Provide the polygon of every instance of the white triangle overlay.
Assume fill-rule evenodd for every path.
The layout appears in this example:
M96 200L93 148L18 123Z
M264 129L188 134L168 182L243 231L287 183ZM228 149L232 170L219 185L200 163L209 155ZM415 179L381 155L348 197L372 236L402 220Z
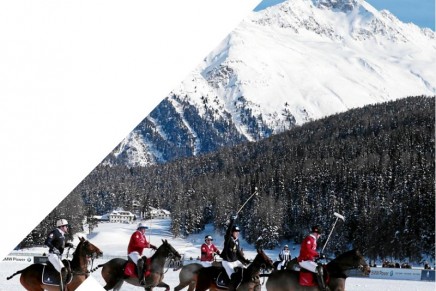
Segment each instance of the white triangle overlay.
M193 69L260 1L256 0L183 0L150 1L136 0L124 2L111 0L43 1L38 2L17 0L0 2L0 151L2 155L0 166L0 194L3 200L0 215L1 232L5 233L0 244L0 256L4 258L65 196L69 194L110 151ZM96 290L93 282L87 282L80 290Z

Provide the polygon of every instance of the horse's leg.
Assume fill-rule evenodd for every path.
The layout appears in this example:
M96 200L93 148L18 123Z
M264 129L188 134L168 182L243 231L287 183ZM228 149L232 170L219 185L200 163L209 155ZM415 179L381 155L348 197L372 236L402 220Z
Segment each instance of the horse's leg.
M123 280L121 279L117 281L116 279L111 279L110 282L106 282L106 284L103 288L106 290L112 290L116 291L120 290L123 283Z
M189 284L188 291L194 291L196 286L196 281L193 281Z
M107 265L105 264L101 270L101 274L106 284L103 288L106 290L111 290L113 289L115 291L120 290L121 287L123 283L122 273L114 266Z
M185 283L180 282L179 285L178 284L175 288L174 286L174 291L178 291L186 287L188 284L184 282Z
M121 288L124 282L121 278L118 282L116 282L115 286L113 288L114 291L118 291L122 289ZM107 289L105 290L109 290L111 289Z
M31 265L22 271L20 278L20 282L21 284L26 290L31 291L44 291L44 289L42 286L41 277L41 273L38 267L34 267L37 265Z
M328 286L329 286L330 291L344 291L345 289L345 279L343 278L331 278L330 282Z
M189 285L188 291L193 291L195 288L195 280L191 280L187 281L183 281L185 282L180 281L179 285L177 285L174 289L174 291L179 291Z
M200 276L199 276L195 286L195 291L204 291L209 289L212 290L212 286L209 285L212 285L208 277L206 281L205 278L200 278Z
M165 288L165 291L169 291L170 290L170 286L162 281L160 283L156 285L156 287L160 287Z

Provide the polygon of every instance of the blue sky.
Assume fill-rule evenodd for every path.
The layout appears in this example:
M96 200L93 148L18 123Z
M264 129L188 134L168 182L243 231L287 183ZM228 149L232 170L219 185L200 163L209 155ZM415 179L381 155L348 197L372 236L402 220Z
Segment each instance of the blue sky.
M365 0L379 10L386 9L388 10L398 18L402 21L407 23L412 22L421 27L428 27L435 31L435 0ZM263 0L254 10L260 10L266 7L279 3L283 2L285 0Z

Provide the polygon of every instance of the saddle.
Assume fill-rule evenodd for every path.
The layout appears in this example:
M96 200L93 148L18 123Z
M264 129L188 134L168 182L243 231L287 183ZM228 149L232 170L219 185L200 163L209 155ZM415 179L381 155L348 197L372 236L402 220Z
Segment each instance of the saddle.
M216 284L218 288L224 289L228 289L231 281L227 274L227 273L223 267L221 267L221 270L218 275L215 281ZM238 278L237 279L237 283L235 287L235 291L237 289L242 282L243 277L243 273L244 269L242 269L242 272L236 274L240 274Z
M292 259L286 264L285 269L291 270L294 271L300 271L301 269L301 268L298 262L297 257L293 259Z
M41 279L43 284L48 285L56 286L60 286L61 284L61 276L60 274L54 267L51 263L47 261L47 262L43 267L42 273L42 277ZM73 276L69 267L67 267L68 272L64 285L69 284L72 280Z
M134 262L129 258L129 259L126 263L125 267L124 268L124 275L128 277L134 277L138 278L139 277L137 273L137 268ZM151 258L146 258L144 269L144 278L147 278L151 273Z
M299 272L299 284L302 286L308 286L312 287L314 286L318 286L317 278L317 274L303 268L301 268ZM326 269L326 265L323 265L323 271L325 284L328 285L330 280L330 277Z

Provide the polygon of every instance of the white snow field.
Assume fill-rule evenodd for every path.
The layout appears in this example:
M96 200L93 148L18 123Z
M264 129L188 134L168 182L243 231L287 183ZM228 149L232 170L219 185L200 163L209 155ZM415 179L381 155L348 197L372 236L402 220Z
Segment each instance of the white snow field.
M152 244L159 246L162 239L167 239L180 253L184 255L185 260L189 260L191 257L195 260L200 254L200 247L206 234L211 234L214 238L215 245L222 250L223 240L223 235L218 233L213 230L212 226L208 225L204 231L198 234L191 235L186 238L174 238L170 231L170 219L155 219L146 221L149 228L146 233L148 238ZM103 252L105 256L94 261L94 267L109 260L113 257L126 257L126 250L130 236L136 228L136 224L108 223L102 223L90 234L83 234L88 240L100 248ZM379 290L384 291L431 291L435 290L435 282L372 279L366 278L348 278L346 282L346 291L375 291ZM19 281L19 275L7 281L6 278L14 273L18 270L25 268L28 264L26 261L22 262L12 261L4 261L0 263L0 291L24 290ZM104 282L100 274L101 268L92 274L89 280L95 280L92 282L86 282L77 290L82 291L99 291L97 282L101 284L101 290L103 290ZM174 272L171 268L167 270L164 281L173 289L178 283L178 271ZM17 251L13 251L10 255L22 255L29 254L40 255L47 251L48 248L41 247ZM241 240L241 243L247 258L254 258L256 252L254 247ZM271 259L276 260L278 255L279 249L265 251ZM143 290L140 288L126 283L122 286L121 290ZM298 246L290 245L293 257L298 255ZM73 244L78 245L78 236L76 235ZM161 288L156 288L156 290L164 290ZM151 254L147 249L146 254ZM267 290L263 285L262 290ZM186 265L190 261L185 261Z

